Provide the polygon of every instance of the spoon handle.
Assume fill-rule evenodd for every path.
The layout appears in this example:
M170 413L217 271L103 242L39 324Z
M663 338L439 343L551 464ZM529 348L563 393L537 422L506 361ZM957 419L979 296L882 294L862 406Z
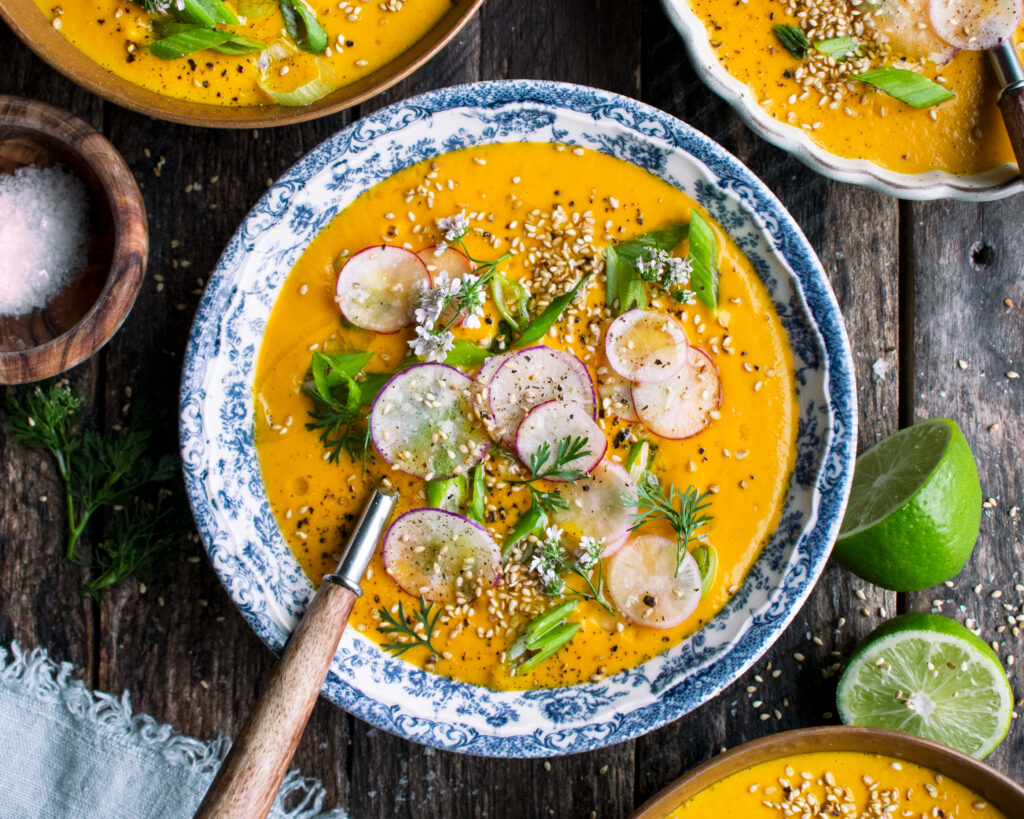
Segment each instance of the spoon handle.
M267 816L315 704L355 602L357 595L334 575L328 575L323 581L300 623L288 642L280 662L267 688L246 722L196 813L194 819L250 819Z
M1015 44L1009 39L988 52L1001 88L999 104L1019 169L1024 175L1024 71Z

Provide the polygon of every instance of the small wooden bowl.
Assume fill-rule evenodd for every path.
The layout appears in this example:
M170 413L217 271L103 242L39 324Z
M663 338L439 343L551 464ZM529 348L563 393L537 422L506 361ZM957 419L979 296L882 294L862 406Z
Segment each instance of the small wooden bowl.
M762 738L731 750L706 762L657 794L634 813L632 819L662 819L700 792L725 778L761 763L801 753L850 751L885 755L921 765L956 781L975 792L1009 819L1024 819L1024 788L977 760L942 745L907 734L871 728L832 726L790 731Z
M144 205L137 185L124 159L102 135L78 118L62 110L35 101L0 95L0 174L9 174L26 165L45 167L59 165L82 180L90 203L87 224L87 262L46 307L18 316L0 316L0 384L17 384L41 380L64 371L93 355L115 333L130 311L142 282L148 251L148 232Z
M363 102L395 84L428 61L458 34L482 4L484 0L452 0L449 10L422 38L393 60L365 77L340 88L309 106L289 107L273 104L261 106L222 106L177 99L143 88L114 74L89 58L54 28L33 0L3 0L0 4L0 15L22 41L51 66L79 85L116 104L149 116L195 126L218 128L257 128L292 124L325 116Z

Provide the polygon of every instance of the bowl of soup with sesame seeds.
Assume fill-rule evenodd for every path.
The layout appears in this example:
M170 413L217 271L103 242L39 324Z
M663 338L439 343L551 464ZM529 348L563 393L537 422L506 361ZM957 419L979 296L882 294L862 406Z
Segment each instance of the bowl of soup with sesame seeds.
M326 688L330 699L384 728L441 747L493 755L536 756L608 744L650 729L708 699L769 645L809 591L828 553L850 482L855 412L846 338L819 265L789 217L753 176L712 142L660 112L602 91L547 83L485 83L437 92L382 112L316 149L268 192L226 250L197 317L182 394L182 443L193 505L213 562L247 618L270 645L279 649L315 586L332 570L374 485L399 492L398 508L373 560Z
M939 38L927 0L881 0L877 2L782 0L753 0L739 4L725 0L664 0L665 10L684 38L691 58L705 82L732 105L760 136L788 151L815 170L833 178L864 185L907 199L953 198L979 200L1007 197L1024 189L997 103L999 88L983 51L957 49ZM1024 54L1024 28L1018 28L1013 40L1018 53Z
M772 819L789 816L829 816L970 817L974 819L1012 819L1022 815L1024 788L977 760L935 743L911 735L875 729L828 727L786 732L751 742L716 757L688 774L651 799L636 812L635 819L683 819L714 816L718 819Z
M383 3L354 0L319 4L305 0L100 0L70 4L12 0L0 7L0 14L27 45L58 70L100 96L151 116L200 126L239 128L289 124L326 115L359 103L390 86L427 61L455 35L474 13L483 0L389 0Z

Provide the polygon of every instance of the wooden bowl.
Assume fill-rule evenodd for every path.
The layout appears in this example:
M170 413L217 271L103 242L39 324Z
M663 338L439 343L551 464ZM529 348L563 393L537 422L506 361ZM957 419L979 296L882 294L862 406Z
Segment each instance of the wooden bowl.
M1008 819L1024 819L1024 788L977 760L944 746L912 735L871 728L832 726L790 731L766 737L740 746L712 759L688 773L644 804L633 815L633 819L662 819L700 792L733 774L738 773L760 763L802 753L851 751L885 755L918 764L959 782L1005 814Z
M454 38L482 4L484 0L452 0L451 8L431 30L394 60L363 78L340 88L311 105L298 108L274 105L243 107L221 106L176 99L145 89L117 76L93 61L73 45L50 24L33 0L3 0L0 4L0 15L25 44L50 65L73 81L107 100L149 116L196 126L222 128L257 128L292 124L325 116L365 101L398 82L425 63Z
M91 356L116 332L133 305L144 275L148 248L148 234L144 203L128 166L114 147L88 124L64 111L35 101L0 95L0 174L9 174L26 165L45 167L59 165L82 180L89 202L86 263L46 307L18 316L0 316L0 384L16 384L40 380L61 373Z

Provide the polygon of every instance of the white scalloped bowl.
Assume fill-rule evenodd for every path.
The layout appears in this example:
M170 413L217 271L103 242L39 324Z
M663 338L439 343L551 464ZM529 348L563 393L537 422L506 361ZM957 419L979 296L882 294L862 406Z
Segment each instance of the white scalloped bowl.
M958 175L939 170L916 174L904 174L889 170L872 161L842 157L820 147L800 128L772 118L762 108L750 88L727 72L713 53L705 26L691 9L686 0L661 0L665 12L684 40L690 59L705 84L732 106L750 128L767 141L793 155L813 170L835 180L861 185L902 199L923 201L946 198L970 201L992 201L1024 192L1024 182L1015 164L1009 163L981 174Z
M579 144L634 163L696 198L743 249L773 300L793 351L799 412L796 463L779 525L735 596L705 628L659 657L599 682L555 689L496 691L443 678L392 657L354 629L346 632L325 684L324 695L353 714L398 736L450 750L493 756L531 757L577 752L624 741L662 725L707 701L736 679L768 649L803 604L825 564L845 508L856 454L856 400L851 356L841 316L820 263L792 218L759 180L724 149L680 121L633 100L589 88L541 81L483 83L439 90L392 105L344 129L304 157L266 192L229 242L201 301L186 354L180 405L181 448L187 489L210 561L240 611L269 648L279 653L314 591L283 538L267 500L253 440L255 369L266 322L289 271L314 237L361 192L415 162L471 145L522 140Z

